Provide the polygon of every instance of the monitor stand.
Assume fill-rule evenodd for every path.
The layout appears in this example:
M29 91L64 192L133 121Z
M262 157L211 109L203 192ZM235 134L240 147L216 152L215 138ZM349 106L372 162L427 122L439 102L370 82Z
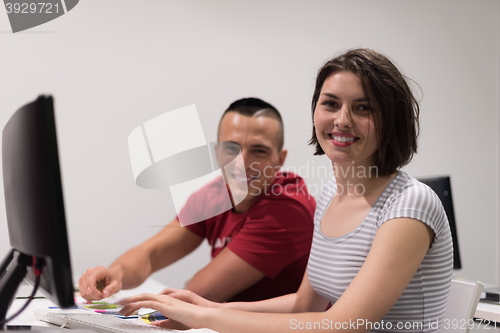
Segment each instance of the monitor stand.
M0 323L5 320L8 309L13 300L18 287L22 282L27 273L27 266L31 266L32 257L16 251L12 249L1 264L0 271ZM2 329L2 325L0 325L0 330Z

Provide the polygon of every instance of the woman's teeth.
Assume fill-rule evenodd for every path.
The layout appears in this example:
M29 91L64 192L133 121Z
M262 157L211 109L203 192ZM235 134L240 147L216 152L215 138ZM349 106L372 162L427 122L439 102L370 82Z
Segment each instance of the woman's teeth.
M357 138L353 137L337 136L332 136L333 140L343 143L348 142L352 142Z

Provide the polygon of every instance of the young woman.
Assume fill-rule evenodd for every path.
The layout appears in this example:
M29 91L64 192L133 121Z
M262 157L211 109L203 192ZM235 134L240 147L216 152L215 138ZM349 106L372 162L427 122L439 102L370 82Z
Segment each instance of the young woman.
M309 332L342 331L379 331L438 332L444 313L452 275L452 243L447 218L439 200L432 190L399 169L408 163L417 149L419 107L405 79L391 61L377 52L367 49L355 49L332 59L319 70L312 102L313 128L311 143L316 146L316 155L324 154L331 160L334 176L325 186L315 214L315 231L307 270L298 293L258 302L218 304L208 301L190 292L168 289L157 295L140 295L123 300L125 314L143 307L154 308L171 319L158 324L165 327L176 327L180 323L193 328L207 327L220 332L292 332L303 329Z

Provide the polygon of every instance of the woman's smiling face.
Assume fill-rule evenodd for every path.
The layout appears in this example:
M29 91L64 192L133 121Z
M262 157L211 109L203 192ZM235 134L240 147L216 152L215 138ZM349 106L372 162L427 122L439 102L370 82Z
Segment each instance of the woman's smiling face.
M341 71L333 74L324 81L314 113L314 122L316 134L318 141L326 155L336 164L343 165L363 165L367 167L373 165L374 155L378 147L374 116L375 111L366 97L362 87L360 78L352 72Z

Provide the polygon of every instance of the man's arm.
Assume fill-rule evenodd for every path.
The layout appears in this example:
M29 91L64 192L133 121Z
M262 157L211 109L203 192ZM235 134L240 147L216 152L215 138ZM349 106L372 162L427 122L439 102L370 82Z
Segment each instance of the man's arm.
M138 246L131 249L117 259L107 268L100 266L87 270L82 276L79 281L80 292L83 297L89 300L98 300L109 296L122 289L128 289L133 288L141 284L149 275L158 270L169 265L188 254L198 247L204 239L188 229L181 227L178 221L174 220L157 234L145 242Z
M253 208L253 214L248 218L236 235L232 237L231 241L206 267L201 270L186 284L185 288L211 301L224 302L228 300L258 282L266 276L274 278L284 269L290 266L309 253L313 229L312 214L302 205L290 200L273 201L272 210L267 207ZM298 289L300 280L296 284ZM300 267L295 268L299 271Z
M287 200L280 200L273 203L273 208L253 208L253 214L244 224L228 245L204 268L200 271L186 284L185 288L211 301L224 302L258 282L266 276L275 277L282 270L309 253L313 229L312 214L304 205L298 205L295 201ZM297 280L297 287L301 282ZM294 245L290 249L290 244Z
M186 284L185 288L207 299L218 302L225 302L235 295L251 286L260 280L266 275L239 257L227 247L226 247L206 266L201 270Z

